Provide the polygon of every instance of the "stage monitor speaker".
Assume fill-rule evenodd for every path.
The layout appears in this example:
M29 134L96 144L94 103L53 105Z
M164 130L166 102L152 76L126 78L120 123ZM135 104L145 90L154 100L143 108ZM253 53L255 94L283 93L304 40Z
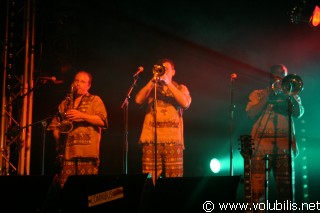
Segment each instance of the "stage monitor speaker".
M146 212L146 208L145 204L148 203L149 195L154 188L151 177L150 179L147 174L133 174L131 175L89 175L69 176L62 190L61 196L62 212L131 212Z
M0 184L1 198L0 204L1 202L0 212L31 212L29 213L38 212L44 212L45 207L47 200L48 195L49 195L52 188L56 185L54 176L33 176L0 176Z
M218 212L218 203L227 202L232 203L236 202L237 190L240 180L240 176L208 176L206 177L190 177L168 178L158 179L155 188L154 196L152 202L153 213L184 213L188 212L193 213L201 212L206 212L203 208L203 204L207 201L213 202L215 209L207 212ZM208 210L213 206L208 205Z

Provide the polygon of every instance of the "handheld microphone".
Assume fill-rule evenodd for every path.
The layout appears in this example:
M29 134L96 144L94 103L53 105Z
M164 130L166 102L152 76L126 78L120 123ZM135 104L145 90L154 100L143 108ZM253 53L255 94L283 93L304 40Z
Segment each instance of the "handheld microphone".
M144 68L141 66L139 66L137 72L132 76L134 77L138 76L140 73L144 71Z

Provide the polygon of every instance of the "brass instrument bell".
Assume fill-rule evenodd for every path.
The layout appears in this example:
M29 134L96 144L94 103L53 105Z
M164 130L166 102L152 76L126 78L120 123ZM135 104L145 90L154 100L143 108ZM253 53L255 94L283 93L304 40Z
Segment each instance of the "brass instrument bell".
M165 67L162 65L154 65L153 70L152 68L153 74L156 76L154 77L159 77L165 74Z

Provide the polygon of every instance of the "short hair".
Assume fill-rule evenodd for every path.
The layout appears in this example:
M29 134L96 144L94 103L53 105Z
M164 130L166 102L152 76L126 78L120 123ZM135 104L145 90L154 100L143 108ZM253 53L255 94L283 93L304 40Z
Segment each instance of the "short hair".
M275 74L282 75L279 77L283 77L287 76L288 72L288 71L285 65L281 64L277 64L272 66L271 67L270 71L271 77Z
M89 82L87 82L91 85L92 84L92 80L93 80L92 74L87 71L83 70L79 71L78 71L75 76L80 73L82 73L86 74L89 78Z
M162 64L167 62L168 64L169 62L174 70L174 63L171 59L165 58L161 58L163 59L159 59L157 63L159 66L161 64L162 66Z

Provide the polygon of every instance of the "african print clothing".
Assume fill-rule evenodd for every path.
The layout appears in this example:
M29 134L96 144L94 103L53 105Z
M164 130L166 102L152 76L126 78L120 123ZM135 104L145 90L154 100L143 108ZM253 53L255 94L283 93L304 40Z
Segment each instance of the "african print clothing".
M157 139L157 145L158 151L157 166L160 173L157 170L157 176L174 177L179 177L183 176L183 161L184 139L183 133L184 129L183 122L183 109L178 104L169 90L163 90L162 87L156 87L157 92L156 113L153 106L154 104L154 97L149 96L147 109L139 142L143 146L142 167L144 173L148 173L155 174L155 145L155 136ZM172 82L186 97L190 98L190 94L186 86L176 84L178 83ZM154 122L156 117L156 123Z
M295 157L291 157L291 151L293 156L298 152L295 136L293 120L291 125L292 141L292 150L289 151L289 140L288 101L283 93L282 96L275 96L271 95L264 109L253 126L251 134L254 144L253 155L251 161L251 170L253 202L265 202L266 164L267 163L269 170L267 179L269 179L271 170L273 172L277 189L277 200L280 201L292 200L290 189L292 189L292 193L294 193L294 167L293 158ZM250 95L248 104L246 110L249 111L263 99L269 93L265 90L255 90ZM297 105L293 107L299 107L301 116L303 113L303 108L299 97L296 95L292 97L295 99ZM291 176L290 173L289 162L291 165ZM266 158L267 154L269 158Z
M161 87L157 87L157 101L156 105L157 109L156 118L157 123L156 127L157 133L157 144L171 144L182 145L184 148L183 127L183 117L182 119L183 109L176 102L174 98L172 93L168 90L164 91ZM154 119L155 115L155 112L153 108L153 97L150 97L148 101L148 106L143 125L142 132L140 138L139 143L143 144L146 143L154 143L155 139L155 123ZM190 96L187 88L183 85L178 85L175 82L174 85L186 96Z
M91 125L86 122L82 121L73 121L73 130L66 135L66 142L62 145L63 149L63 162L62 177L66 177L61 180L63 184L69 174L75 174L73 169L70 167L81 166L86 167L88 162L93 162L93 166L86 171L79 173L77 174L85 174L98 173L95 171L99 165L99 157L101 134L101 127ZM98 115L104 122L104 129L108 126L107 116L107 112L105 107L100 97L94 95L88 94L84 95L77 109L82 112L93 115ZM52 129L58 126L60 118L54 118L49 127L47 128ZM79 162L81 164L72 164L69 162L75 162L75 159L82 159L80 160L90 159L85 166ZM64 113L66 106L67 102L65 99L59 106L59 111Z
M67 179L70 175L98 175L99 159L83 158L75 158L71 160L67 160L63 161L62 170L59 177L60 181L60 184L63 186Z
M163 177L183 177L183 147L180 145L173 145L159 144L157 147L157 175ZM143 164L142 173L150 173L154 178L155 174L155 146L153 145L143 144L142 149L142 166Z

